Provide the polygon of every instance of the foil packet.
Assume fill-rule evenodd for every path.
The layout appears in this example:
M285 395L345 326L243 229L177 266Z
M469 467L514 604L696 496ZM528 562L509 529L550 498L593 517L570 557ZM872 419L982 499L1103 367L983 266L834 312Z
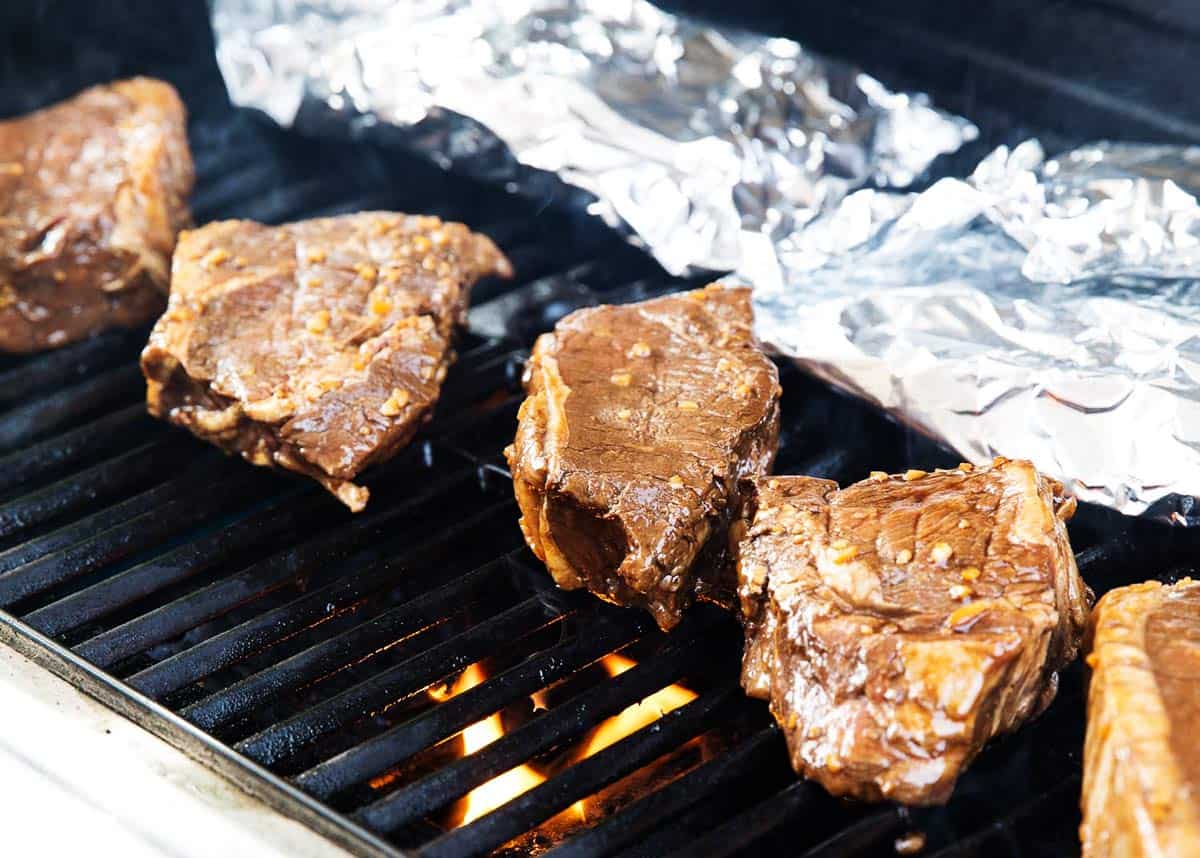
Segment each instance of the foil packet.
M859 186L906 187L940 154L954 151L978 134L971 123L935 109L924 95L895 93L852 67L812 56L794 41L720 29L662 11L642 0L277 0L212 0L218 61L233 102L262 109L281 125L310 133L362 133L383 122L389 137L451 168L536 194L541 170L595 196L592 210L642 243L674 275L696 270L730 271L741 267L746 235L785 236Z
M760 255L743 276L754 283L760 333L768 343L834 384L869 400L978 463L998 455L1029 458L1081 498L1133 515L1145 512L1177 524L1196 524L1194 499L1200 491L1200 148L1107 143L1088 145L1048 161L1036 140L992 152L966 180L942 179L918 195L861 190Z

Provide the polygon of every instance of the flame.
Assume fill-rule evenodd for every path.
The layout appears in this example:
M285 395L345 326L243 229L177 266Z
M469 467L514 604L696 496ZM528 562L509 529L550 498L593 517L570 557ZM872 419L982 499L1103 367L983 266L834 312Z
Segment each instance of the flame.
M602 722L571 757L575 763L594 755L629 735L656 721L669 712L695 699L698 695L683 686L671 685L656 692ZM466 825L545 781L545 777L529 765L523 764L495 777L468 793L455 807L459 825ZM499 712L465 728L462 733L463 755L470 755L505 735ZM487 679L484 670L476 663L466 669L453 686L441 686L427 690L429 697L439 704L474 687ZM637 665L635 661L618 654L609 654L600 663L611 679ZM586 820L587 799L576 802L565 814L571 813L581 820ZM535 708L544 710L550 708L544 691L532 695Z
M527 765L520 765L486 782L467 794L461 803L461 825L465 825L497 808L543 782L545 778ZM464 757L472 754L503 736L504 730L499 712L465 728L462 733ZM439 703L466 691L486 680L486 675L478 663L470 666L450 688L429 689L429 696Z
M654 693L601 723L592 734L578 756L579 761L594 755L629 735L654 722L669 712L695 699L697 695L685 687L675 684ZM619 654L612 654L605 657L602 664L611 679L635 666L636 662ZM571 808L581 819L586 819L586 799L575 803Z
M695 699L698 695L683 686L671 685L626 708L617 715L602 722L590 738L578 759L584 759L598 753L623 738L652 723L671 711ZM617 654L606 656L602 663L611 679L635 666L636 662Z

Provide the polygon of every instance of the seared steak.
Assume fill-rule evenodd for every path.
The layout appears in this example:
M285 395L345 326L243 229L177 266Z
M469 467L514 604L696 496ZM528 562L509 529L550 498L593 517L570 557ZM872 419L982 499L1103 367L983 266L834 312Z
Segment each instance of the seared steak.
M1088 721L1084 761L1082 845L1084 858L1197 858L1200 854L1200 716L1200 581L1185 579L1172 586L1151 582L1114 590L1101 599L1092 616L1090 632L1093 647L1087 660L1093 671L1088 696Z
M511 273L508 262L488 238L435 218L377 212L312 220L273 228L248 221L219 222L182 234L175 254L169 308L154 330L142 357L150 412L259 465L274 465L314 477L355 512L366 504L369 492L352 481L366 466L392 457L430 416L452 355L451 337L465 317L470 286L483 275Z
M184 108L172 86L156 80L140 78L90 88L75 97L22 118L0 122L0 352L29 352L63 345L110 327L132 327L147 323L162 312L168 287L170 259L178 231L188 223L186 200L193 184L193 169L186 137Z
M747 632L742 684L750 695L767 699L787 738L794 768L834 794L923 805L944 803L960 773L990 737L1012 729L1044 708L1056 694L1057 671L1075 657L1086 616L1088 593L1078 574L1063 522L1073 511L1075 502L1058 497L1061 487L1025 462L998 460L992 467L889 476L882 473L842 490L830 481L801 476L759 479L742 525L736 527L739 591Z
M740 481L767 472L777 450L780 390L776 368L762 353L753 335L749 290L713 287L626 306L603 306L572 313L538 341L527 368L528 397L521 407L515 444L507 450L526 540L562 588L585 588L616 604L647 607L663 629L675 625L695 595L730 604L734 590L727 535L729 521L740 505Z

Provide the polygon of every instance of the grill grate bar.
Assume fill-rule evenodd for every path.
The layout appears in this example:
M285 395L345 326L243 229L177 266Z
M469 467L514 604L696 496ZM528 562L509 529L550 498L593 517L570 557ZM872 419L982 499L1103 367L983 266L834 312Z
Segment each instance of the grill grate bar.
M312 492L297 491L283 495L268 506L237 522L91 586L75 592L24 617L25 621L45 634L55 636L70 631L143 597L201 573L251 545L272 540L294 530L311 517Z
M247 155L244 159L236 161L237 169L227 173L218 180L205 177L205 181L197 183L197 190L191 197L189 205L196 223L202 223L219 218L222 212L238 209L240 217L263 220L262 215L236 204L244 200L269 198L276 188L288 181L273 164L256 163L253 156Z
M1121 534L1097 545L1076 553L1076 564L1086 583L1095 590L1102 592L1128 578L1124 571L1134 565L1160 567L1163 558L1155 555L1164 553L1163 547L1137 546L1127 534Z
M512 264L513 270L521 272L521 283L527 283L561 270L570 260L565 250L551 250L547 245L529 244L516 246L506 250L506 255Z
M0 416L0 452L7 452L28 444L111 403L118 402L124 404L139 398L144 390L144 382L139 366L121 366L27 405L13 409Z
M840 482L846 479L855 466L860 463L863 451L858 449L847 446L821 454L806 460L804 464L793 470L797 473L809 476L830 479Z
M1066 799L1073 804L1077 799L1082 780L1077 773L1065 778L1052 787L1039 793L1009 813L994 821L985 828L933 853L932 858L948 858L959 855L977 855L992 840L997 837L1005 837L1011 835L1013 826L1021 819L1046 810L1048 803Z
M318 175L312 177L275 186L270 192L256 199L252 207L248 207L247 216L264 223L277 224L294 221L307 216L308 212L321 207L334 205L345 200L339 189L330 188L324 176Z
M27 485L44 476L65 469L81 460L110 453L150 433L138 431L139 425L146 430L152 428L143 404L135 404L115 411L57 437L16 451L0 458L0 492Z
M276 764L292 755L302 747L390 705L467 666L487 655L498 643L514 640L560 618L568 611L553 595L534 596L479 624L449 640L368 679L284 721L278 723L238 743L235 749L265 766Z
M423 858L444 858L480 855L505 843L575 803L642 767L702 732L710 723L715 714L738 696L740 689L736 682L726 682L704 693L692 701L667 713L650 727L634 732L593 756L579 762L557 777L538 785L496 810L466 825L445 834L420 849L418 853ZM362 820L370 827L376 827L371 816L363 815Z
M163 484L80 522L53 532L0 555L0 567L6 570L0 576L0 606L8 608L20 601L48 590L55 586L123 559L164 539L173 531L196 524L214 512L229 505L231 500L262 485L261 475L248 473L231 473L225 487L227 494L210 493L193 496L180 492L181 482L193 482L201 475L211 478L214 469L192 468L191 479ZM100 525L124 521L120 526L110 526L88 540L84 535L96 532ZM68 545L70 550L53 550ZM22 565L14 564L22 557Z
M219 455L206 453L198 457L196 462L178 477L138 493L118 503L14 546L0 553L0 577L67 547L87 544L90 539L128 522L150 510L161 509L174 498L199 488L201 484L214 477L224 478L226 470Z
M326 563L340 559L344 552L367 541L384 535L386 526L462 482L468 475L462 471L456 471L451 476L435 481L405 503L356 518L341 528L255 564L238 574L215 583L88 640L74 650L97 666L107 667L148 647L180 634L253 598L275 589Z
M794 818L802 809L816 801L823 801L826 797L820 787L811 781L799 780L792 783L772 796L729 820L688 846L673 853L672 858L714 858L736 854L773 830L790 818Z
M899 836L905 829L904 811L894 807L876 811L854 823L804 853L802 858L838 858L842 856L862 855L870 850L875 850L885 842Z
M732 783L785 756L786 752L781 746L782 733L774 723L770 723L742 741L733 749L703 764L617 813L602 820L590 829L558 846L547 854L559 858L582 858L586 856L607 855L641 840L643 836L682 810L730 787Z
M509 350L496 350L486 361L480 361L471 373L449 377L440 397L439 408L446 413L451 413L473 401L476 401L497 389L505 387ZM439 432L441 427L435 427Z
M31 359L26 363L10 370L0 371L0 407L25 401L43 391L64 385L98 371L108 368L121 361L135 357L145 344L146 334L140 330L105 333Z
M327 799L353 786L380 775L423 750L439 743L514 701L527 697L563 677L583 669L608 653L627 644L647 628L647 624L623 613L594 607L579 620L589 631L586 636L558 644L462 693L416 717L330 759L299 775L295 782L311 794Z
M479 424L484 423L495 414L508 410L514 411L517 404L523 399L523 395L514 395L492 403L484 410L462 413L437 421L438 443L448 444L463 434L477 428Z
M388 585L398 583L394 566L387 563L358 571L357 556L344 561L345 566L356 571L299 598L254 617L147 668L129 677L127 681L133 687L153 698L159 699L322 621L331 618L349 606ZM459 479L465 481L471 475L467 472L459 472ZM152 637L159 637L165 633L160 629ZM180 632L170 629L167 638Z
M185 708L180 714L202 729L211 732L269 700L273 696L331 672L400 641L437 619L444 619L478 596L478 591L494 581L497 570L504 571L503 561L497 559L443 586L389 610L336 636L313 645Z
M146 482L179 456L180 446L173 438L147 443L34 492L0 505L0 538L7 537L78 509L85 505Z
M611 252L600 259L587 262L576 266L567 272L567 276L574 281L581 283L596 292L609 292L633 281L654 278L666 278L666 274L659 264L641 250L626 242L620 242Z
M444 766L426 777L407 785L366 807L359 814L368 827L383 831L396 830L427 816L485 782L594 726L675 681L708 650L701 642L699 623L670 638L666 647L652 658L642 662L612 680L581 693L475 753Z

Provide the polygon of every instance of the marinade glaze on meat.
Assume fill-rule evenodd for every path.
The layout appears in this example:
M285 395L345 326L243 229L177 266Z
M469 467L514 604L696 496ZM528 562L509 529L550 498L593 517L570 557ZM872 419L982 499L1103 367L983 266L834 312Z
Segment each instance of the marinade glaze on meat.
M189 223L186 200L193 183L193 168L186 136L185 110L172 86L145 77L91 88L68 100L20 118L0 122L0 352L28 352L57 347L112 327L135 327L152 321L165 306L171 255L178 231Z
M746 506L746 521L736 528L739 592L747 630L742 684L750 695L767 699L784 730L795 769L838 795L915 804L946 802L960 773L989 738L1014 728L1047 706L1056 692L1058 671L1076 656L1090 597L1078 574L1063 522L1074 511L1074 501L1060 498L1061 485L1038 474L1029 462L997 460L993 467L890 476L880 473L840 491L834 482L806 477L763 478Z
M731 605L734 581L728 549L728 524L740 505L742 480L768 472L778 445L780 390L777 371L754 339L749 289L712 287L625 306L602 306L574 312L538 341L527 368L528 397L521 407L515 443L506 451L522 515L521 525L528 543L562 588L585 588L616 604L648 608L663 629L674 626L695 596Z
M1154 581L1110 591L1097 605L1090 624L1091 651L1087 660L1092 669L1088 698L1088 719L1084 758L1082 846L1084 858L1198 858L1200 851L1200 581L1184 579L1169 587Z
M511 275L509 263L488 238L437 218L369 211L272 227L246 221L217 222L182 234L175 253L170 303L142 355L150 412L258 465L272 465L312 476L356 512L366 505L369 490L352 482L365 467L393 456L430 417L452 356L452 335L464 323L470 287L484 275Z

